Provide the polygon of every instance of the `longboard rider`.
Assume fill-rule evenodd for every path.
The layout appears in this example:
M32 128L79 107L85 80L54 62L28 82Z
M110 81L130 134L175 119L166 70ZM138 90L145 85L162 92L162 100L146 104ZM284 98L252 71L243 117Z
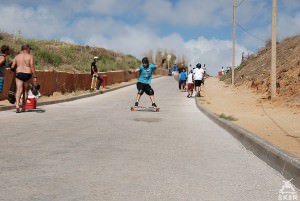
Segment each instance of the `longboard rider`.
M135 107L138 107L139 102L142 95L145 93L149 96L153 107L157 107L157 106L154 99L154 91L150 84L151 84L152 76L157 66L156 64L149 63L149 61L147 57L144 57L142 60L142 65L140 65L136 70L135 68L134 72L139 72L138 81L136 85L137 87L138 92L136 98Z

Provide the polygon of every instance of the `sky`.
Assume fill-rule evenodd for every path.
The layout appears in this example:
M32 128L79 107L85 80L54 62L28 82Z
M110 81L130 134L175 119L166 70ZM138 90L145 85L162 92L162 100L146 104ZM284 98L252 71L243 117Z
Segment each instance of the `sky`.
M12 0L0 0L1 8L0 31L17 34L29 39L48 40L59 40L70 43L100 47L126 54L130 54L140 59L151 50L155 52L159 50L175 53L179 57L185 56L188 64L196 65L197 63L206 64L208 73L215 76L222 66L226 67L232 65L232 48L233 0L107 0ZM243 51L245 55L256 53L261 48L265 46L267 40L271 39L272 17L272 0L237 0L236 55L235 59L236 65L240 64ZM300 34L300 0L277 0L277 40L281 42L284 38Z

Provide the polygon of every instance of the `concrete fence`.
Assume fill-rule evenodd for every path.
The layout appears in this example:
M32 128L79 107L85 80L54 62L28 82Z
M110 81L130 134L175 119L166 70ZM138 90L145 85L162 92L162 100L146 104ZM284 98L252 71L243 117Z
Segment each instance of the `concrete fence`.
M72 73L60 72L52 71L54 72L44 71L37 71L38 81L41 87L39 92L44 96L51 96L55 92L59 92L63 93L68 92L72 92L78 90L89 90L91 82L91 75L87 73L82 73L78 74ZM127 71L113 71L109 72L101 72L100 75L107 75L107 85L109 85L117 83L126 82L130 80L138 77L138 73L130 73ZM4 84L2 93L0 93L0 100L6 100L7 96L12 80L13 74L7 69L6 74L4 80ZM167 71L164 69L157 69L154 74L161 75L167 75Z

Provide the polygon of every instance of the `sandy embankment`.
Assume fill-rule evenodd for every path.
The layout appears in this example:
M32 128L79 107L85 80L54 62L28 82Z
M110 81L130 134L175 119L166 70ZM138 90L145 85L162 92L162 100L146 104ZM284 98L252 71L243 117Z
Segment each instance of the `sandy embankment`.
M227 85L216 77L211 77L205 80L205 84L201 95L204 97L197 98L201 105L210 111L218 115L223 114L226 116L231 116L238 120L232 122L244 128L286 151L287 151L300 157L300 110L296 111L282 106L278 106L270 101L262 99L261 95L257 94L250 89L243 87L234 87L231 85Z

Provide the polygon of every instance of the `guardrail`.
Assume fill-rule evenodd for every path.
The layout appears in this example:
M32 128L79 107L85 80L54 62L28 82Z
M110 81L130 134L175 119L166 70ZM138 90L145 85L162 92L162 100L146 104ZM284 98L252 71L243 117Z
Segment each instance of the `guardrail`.
M79 74L63 72L53 71L37 71L38 81L41 87L40 91L43 96L51 96L55 92L59 92L63 93L68 92L72 92L78 90L89 90L91 82L91 75L87 73L79 73ZM130 73L127 71L110 71L108 72L101 72L98 74L107 76L106 84L109 85L117 83L126 82L130 80L138 77L138 73ZM7 69L4 81L3 90L0 94L0 100L6 99L12 80L12 73ZM155 72L155 74L162 75L167 75L167 70L158 68Z

